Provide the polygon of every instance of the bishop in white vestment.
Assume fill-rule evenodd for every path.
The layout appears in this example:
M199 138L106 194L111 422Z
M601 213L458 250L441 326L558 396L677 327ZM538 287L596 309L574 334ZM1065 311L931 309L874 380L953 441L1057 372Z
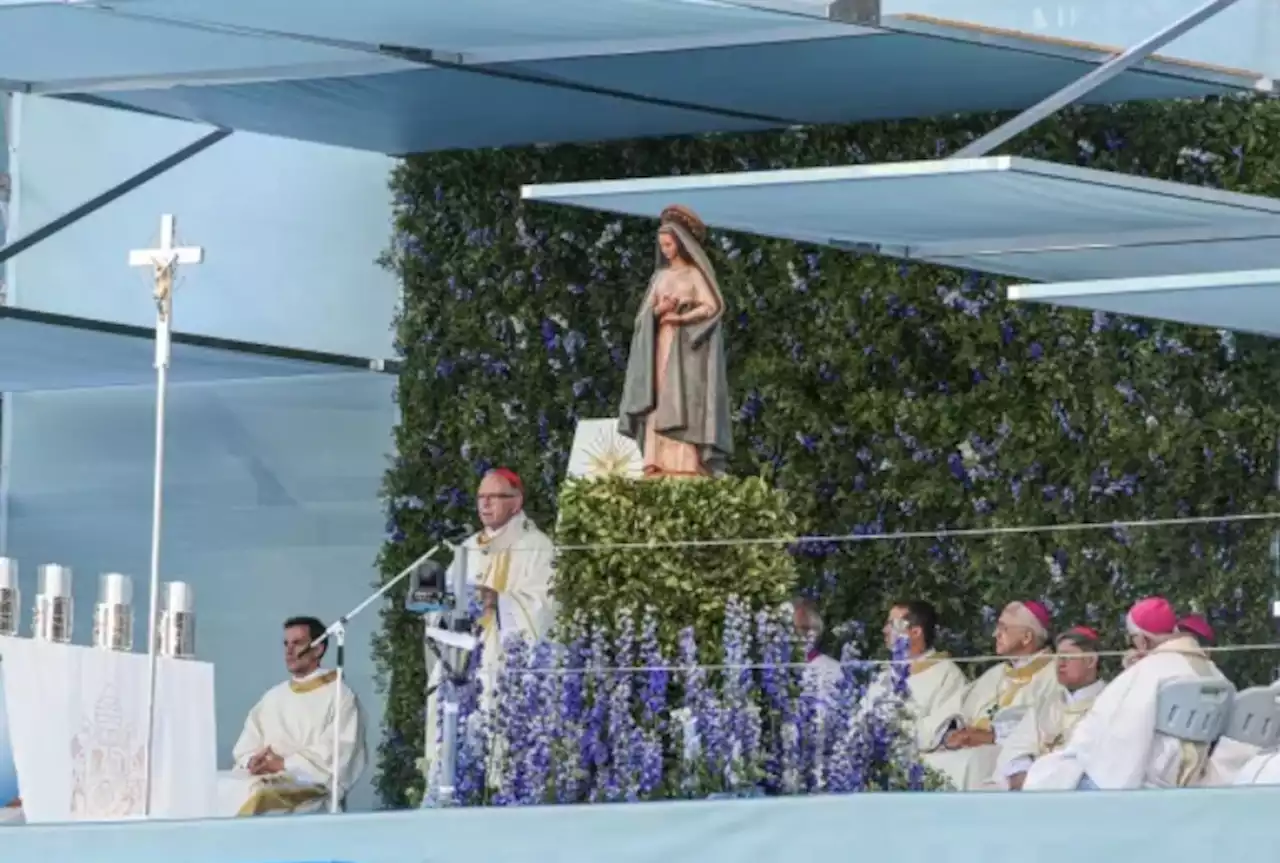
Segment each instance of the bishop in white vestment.
M1001 613L995 631L996 653L1008 660L990 669L968 686L943 703L919 725L925 765L944 774L958 790L973 790L989 787L994 778L1001 744L1027 713L1037 711L1047 699L1061 697L1054 657L1044 651L1051 619L1047 610L1039 601L1012 602Z
M1011 731L1001 747L994 784L1009 790L1020 790L1028 770L1035 760L1063 748L1069 740L1076 725L1088 712L1106 684L1098 675L1098 653L1100 641L1098 633L1089 627L1076 626L1060 635L1055 644L1058 655L1057 676L1062 688L1058 696L1045 699L1038 710L1027 713Z
M1221 679L1221 674L1192 635L1176 631L1176 613L1165 599L1153 596L1136 603L1125 621L1137 660L1099 694L1091 710L1079 721L1064 749L1037 760L1028 771L1023 790L1110 790L1185 787L1199 782L1208 761L1208 748L1154 732L1160 684L1172 680Z
M551 593L554 559L554 544L523 511L523 485L517 474L503 467L486 474L477 491L477 511L483 529L464 541L455 554L449 575L452 584L460 567L468 587L480 598L484 613L479 623L483 648L480 673L485 706L493 703L503 663L503 640L517 634L532 643L548 636L555 620L555 606ZM436 740L437 700L435 692L428 700L427 741ZM437 662L430 670L431 685L437 685L444 677Z
M923 719L930 716L945 702L958 696L969 683L959 666L944 653L935 649L937 612L930 603L919 599L895 604L890 610L883 632L886 647L892 652L897 642L905 639L907 658L910 663L907 680L908 697L905 706L909 725L905 730L912 735L921 751L933 748L932 735L927 733ZM864 696L864 704L869 707L889 694L893 679L891 668L871 682Z
M808 647L806 654L806 666L803 673L807 684L812 686L820 701L829 704L834 697L843 678L843 669L839 661L821 651L818 646L824 631L824 623L815 603L807 597L796 597L792 602L794 628L798 636Z
M339 795L344 798L366 768L366 750L361 709L354 693L336 680L337 672L319 667L325 648L310 649L311 642L324 633L325 627L315 618L293 618L285 623L286 665L291 677L268 691L250 712L233 751L234 769L219 776L219 806L222 814L242 816L312 812L326 809L333 781L339 782ZM334 718L334 686L344 687L340 716ZM339 738L338 776L333 776L334 734Z

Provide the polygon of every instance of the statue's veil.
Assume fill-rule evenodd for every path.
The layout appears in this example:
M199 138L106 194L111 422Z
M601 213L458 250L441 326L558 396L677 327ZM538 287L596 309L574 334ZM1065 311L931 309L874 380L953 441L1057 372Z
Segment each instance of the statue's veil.
M712 320L717 319L724 313L725 305L714 269L702 245L684 225L674 221L664 221L660 226L658 233L668 232L677 239L696 267L700 270L717 301L718 309ZM650 284L645 303L641 307L641 314L645 313L658 277L669 265L662 253L659 241L655 237L655 272Z

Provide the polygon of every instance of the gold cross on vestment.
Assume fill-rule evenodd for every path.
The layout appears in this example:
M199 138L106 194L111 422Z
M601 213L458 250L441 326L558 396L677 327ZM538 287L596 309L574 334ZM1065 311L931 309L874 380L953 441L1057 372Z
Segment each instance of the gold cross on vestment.
M134 267L151 267L155 284L154 295L161 318L167 318L171 310L173 281L178 264L200 264L203 259L203 249L199 247L174 247L176 220L173 215L167 214L162 216L160 244L158 248L130 251L129 264Z

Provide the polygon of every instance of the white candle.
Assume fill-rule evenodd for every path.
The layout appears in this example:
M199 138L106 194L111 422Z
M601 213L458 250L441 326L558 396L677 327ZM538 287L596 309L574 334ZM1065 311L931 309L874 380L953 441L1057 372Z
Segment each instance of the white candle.
M69 568L55 564L47 564L40 567L39 576L40 594L49 597L72 597L72 573Z
M132 583L129 576L117 573L108 573L101 576L100 583L99 602L108 605L132 605Z
M8 558L0 557L0 589L18 589L18 569L17 562Z
M166 603L165 607L168 611L178 613L194 613L194 600L193 591L190 585L183 582L175 581L166 583Z

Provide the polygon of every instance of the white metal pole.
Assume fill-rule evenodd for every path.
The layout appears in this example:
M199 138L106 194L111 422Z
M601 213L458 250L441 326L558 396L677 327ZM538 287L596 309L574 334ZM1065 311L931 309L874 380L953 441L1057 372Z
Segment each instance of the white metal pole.
M158 632L160 581L160 565L163 499L163 474L164 470L166 398L170 356L173 264L169 263L157 276L157 307L155 365L157 377L155 424L155 449L148 622L147 627L148 675L146 742L144 758L144 816L149 817L152 811L154 751L156 715L156 697L158 670Z
M342 704L344 683L345 623L341 623L332 635L336 646L336 675L334 685L334 702L332 760L330 782L330 814L339 814L341 807L341 730Z

